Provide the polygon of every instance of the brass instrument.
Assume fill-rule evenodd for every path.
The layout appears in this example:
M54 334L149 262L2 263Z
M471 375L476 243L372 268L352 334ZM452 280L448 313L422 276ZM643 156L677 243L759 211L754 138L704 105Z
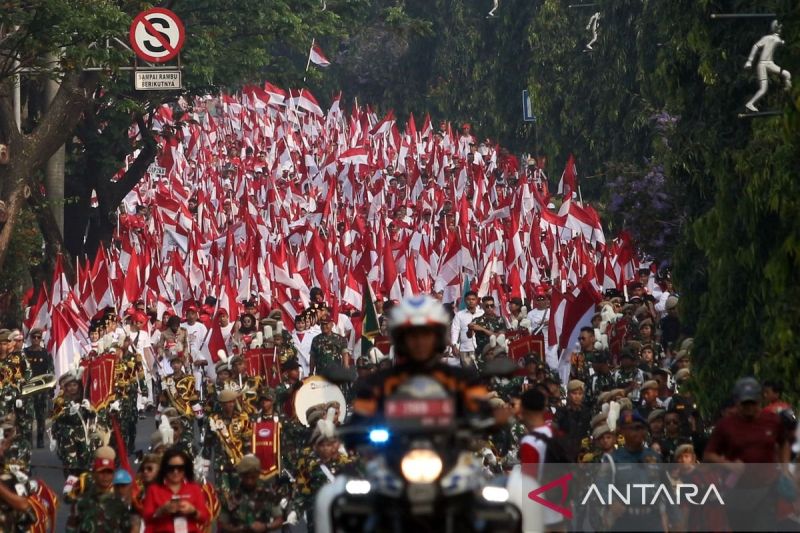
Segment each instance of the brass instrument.
M211 422L213 424L220 423L224 426L216 431L218 440L229 462L235 466L241 460L244 455L244 444L249 438L252 432L248 418L245 414L234 415L229 427L218 415L212 415Z
M54 374L43 374L41 375L35 376L26 382L22 387L21 396L25 397L36 393L53 389L56 385L58 380Z

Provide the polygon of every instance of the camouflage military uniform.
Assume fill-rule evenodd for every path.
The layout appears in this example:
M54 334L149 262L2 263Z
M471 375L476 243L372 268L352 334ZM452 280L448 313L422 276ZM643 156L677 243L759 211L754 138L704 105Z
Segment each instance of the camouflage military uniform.
M571 355L571 362L570 379L574 380L575 379L579 380L585 383L589 382L591 376L590 371L591 365L592 353L576 352Z
M97 443L86 435L83 424L88 424L90 420L96 417L94 410L88 409L73 402L65 402L63 396L59 395L54 402L54 408L52 416L51 438L55 441L57 454L62 463L64 470L72 475L89 470ZM77 412L73 412L77 407Z
M610 374L596 374L590 377L587 383L585 398L584 403L594 409L596 400L601 393L607 391L614 389L615 383L613 375L609 373Z
M29 507L27 511L22 512L14 509L4 501L0 499L0 531L11 533L28 533L32 530L37 521L37 517L33 507ZM0 479L0 483L4 483L11 491L17 493L17 487L21 485L24 490L23 496L29 497L35 493L35 482L30 480L22 484L12 476L8 474L4 474Z
M305 447L311 434L311 429L302 425L297 418L293 416L290 418L282 414L280 415L281 431L280 437L282 454L281 461L282 467L296 475L299 464L299 459L304 455L310 454L310 448Z
M333 364L342 364L343 360L342 352L347 349L347 342L345 338L338 334L334 333L328 334L319 334L313 340L310 349L310 359L317 374L325 368Z
M4 362L10 369L13 374L13 378L15 385L16 393L13 410L17 418L17 424L22 438L16 440L20 441L25 440L27 444L20 443L21 448L27 449L28 461L30 458L30 443L32 440L33 426L33 422L35 418L34 403L32 397L21 397L21 386L32 378L32 372L27 360L22 352L19 352L12 352ZM17 407L16 403L17 399L21 400L22 405Z
M141 356L129 350L123 353L121 359L117 364L116 398L120 401L120 426L128 449L133 449L135 445L138 417L137 399L140 391L146 391L147 387L141 361Z
M252 425L247 415L243 413L235 413L232 418L225 418L223 414L213 414L206 418L206 430L202 453L203 458L212 460L212 468L215 473L215 483L218 490L225 492L232 487L234 468L242 456L251 452Z
M219 531L227 531L227 527L237 527L248 526L256 522L267 524L283 515L280 505L280 497L271 486L266 483L261 482L254 491L244 491L238 488L227 492L222 498L219 525L226 525L224 530L221 526Z
M614 372L615 387L624 389L629 386L632 382L637 381L641 384L643 383L642 372L638 367L634 366L629 369L620 368Z
M54 374L54 364L53 359L47 350L43 349L34 350L27 347L24 353L30 368L33 376L48 374ZM53 394L49 391L42 391L33 395L32 399L33 407L37 428L37 446L42 447L46 419L48 411L48 400Z
M313 506L315 497L319 490L330 481L322 467L322 463L314 452L301 456L297 464L296 489L296 502L300 511L306 513L306 520L309 526L309 531L313 531ZM346 455L342 454L324 465L334 477L354 461Z
M67 523L66 533L86 533L125 532L130 530L131 525L131 512L128 504L113 492L100 492L93 484L84 491L75 504L73 514Z
M507 328L504 319L499 316L490 316L484 314L473 320L472 323L479 326L496 333L505 332ZM476 348L475 353L478 358L480 363L484 350L489 344L491 336L481 332L475 332Z

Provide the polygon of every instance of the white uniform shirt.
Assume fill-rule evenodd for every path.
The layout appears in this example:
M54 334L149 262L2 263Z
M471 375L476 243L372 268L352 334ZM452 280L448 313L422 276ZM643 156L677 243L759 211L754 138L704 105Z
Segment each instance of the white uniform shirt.
M484 311L478 306L472 314L467 308L456 313L451 325L451 344L457 345L460 352L474 352L476 349L476 343L475 336L469 337L467 335L469 324L475 319L483 315Z

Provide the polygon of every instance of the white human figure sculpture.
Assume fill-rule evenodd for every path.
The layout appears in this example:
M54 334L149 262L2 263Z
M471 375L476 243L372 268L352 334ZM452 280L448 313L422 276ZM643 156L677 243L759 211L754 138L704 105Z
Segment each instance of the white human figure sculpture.
M488 12L487 18L494 17L495 17L495 13L499 6L499 0L493 0L493 5L492 9Z
M748 69L752 68L756 55L759 55L758 61L756 65L756 72L759 83L759 89L745 106L750 111L756 112L759 110L755 106L756 102L765 95L768 89L768 73L778 74L783 78L785 89L787 90L791 89L791 74L774 63L773 57L776 46L786 44L780 37L782 26L777 20L773 20L770 27L772 33L761 37L753 46L744 67Z
M592 45L595 44L598 39L599 21L601 17L600 12L595 12L590 19L585 29L592 32L592 40L585 45L586 50L593 50Z

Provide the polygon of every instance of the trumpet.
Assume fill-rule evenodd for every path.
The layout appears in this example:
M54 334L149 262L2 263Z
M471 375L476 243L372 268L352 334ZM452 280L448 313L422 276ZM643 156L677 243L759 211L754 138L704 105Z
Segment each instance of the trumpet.
M53 389L57 383L57 378L52 374L42 374L32 378L22 387L21 396L25 397L39 392Z

